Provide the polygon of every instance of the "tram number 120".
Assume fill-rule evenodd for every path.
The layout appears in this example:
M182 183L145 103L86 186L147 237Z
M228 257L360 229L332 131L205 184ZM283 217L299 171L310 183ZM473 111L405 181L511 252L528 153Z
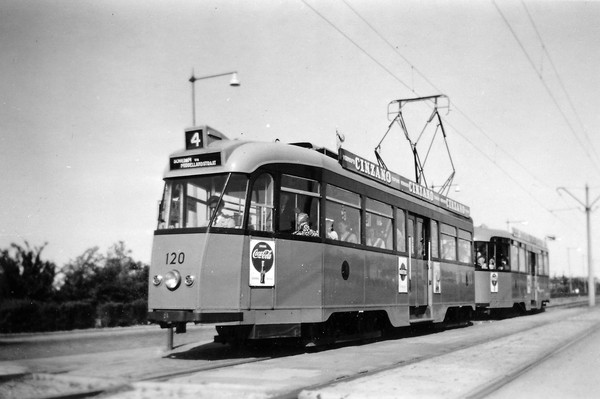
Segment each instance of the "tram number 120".
M167 253L166 256L166 264L183 264L185 260L185 255L183 252L177 253L173 252L171 253Z

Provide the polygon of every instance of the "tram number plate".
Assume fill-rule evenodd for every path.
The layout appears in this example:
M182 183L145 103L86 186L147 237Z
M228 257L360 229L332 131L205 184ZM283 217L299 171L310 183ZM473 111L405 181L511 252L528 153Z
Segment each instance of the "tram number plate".
M175 253L177 252L166 253L166 264L173 264L171 265L178 264L183 264L185 260L185 253L183 252Z

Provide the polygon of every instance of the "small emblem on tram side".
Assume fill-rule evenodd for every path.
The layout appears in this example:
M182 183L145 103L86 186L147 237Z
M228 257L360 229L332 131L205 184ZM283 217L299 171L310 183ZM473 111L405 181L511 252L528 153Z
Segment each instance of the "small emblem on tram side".
M273 287L275 280L275 245L273 241L251 240L250 247L250 277L249 282L251 287Z
M441 267L439 262L434 262L433 265L433 275L434 280L433 291L434 294L441 294Z
M491 283L490 288L492 293L497 293L498 291L498 274L497 272L494 272L490 273L490 281Z
M408 277L407 258L402 257L398 257L398 293L408 293Z

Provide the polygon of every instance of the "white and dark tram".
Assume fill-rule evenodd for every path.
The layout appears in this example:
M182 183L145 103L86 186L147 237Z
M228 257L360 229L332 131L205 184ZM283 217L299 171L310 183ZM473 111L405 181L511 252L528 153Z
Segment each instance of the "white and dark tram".
M149 286L149 320L184 333L187 323L216 323L219 343L274 338L293 338L307 342L329 342L350 337L374 337L387 328L469 318L476 306L473 249L473 226L469 208L341 148L337 153L305 143L290 144L232 140L207 125L185 130L186 148L170 156L153 244Z
M508 310L513 310L519 313L542 310L550 300L549 252L545 241L515 229L511 232L483 227L475 227L474 231L476 295L477 310L490 314L496 313L501 316Z

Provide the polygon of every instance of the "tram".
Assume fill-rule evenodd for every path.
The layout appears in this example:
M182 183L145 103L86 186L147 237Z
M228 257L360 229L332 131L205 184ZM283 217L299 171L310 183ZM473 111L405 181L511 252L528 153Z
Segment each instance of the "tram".
M473 225L469 208L341 148L337 153L305 143L256 142L232 140L208 125L185 129L185 149L171 155L164 176L164 188L153 243L149 282L149 320L179 333L185 332L187 323L216 323L216 342L232 343L275 338L292 338L308 343L330 342L353 336L376 337L387 328L469 318L476 307L476 275L473 257Z
M550 286L548 249L545 241L534 237L515 229L511 233L506 231L490 229L483 227L474 227L476 304L478 310L488 313L496 313L500 314L507 310L515 310L521 313L531 311L541 310L550 300Z

